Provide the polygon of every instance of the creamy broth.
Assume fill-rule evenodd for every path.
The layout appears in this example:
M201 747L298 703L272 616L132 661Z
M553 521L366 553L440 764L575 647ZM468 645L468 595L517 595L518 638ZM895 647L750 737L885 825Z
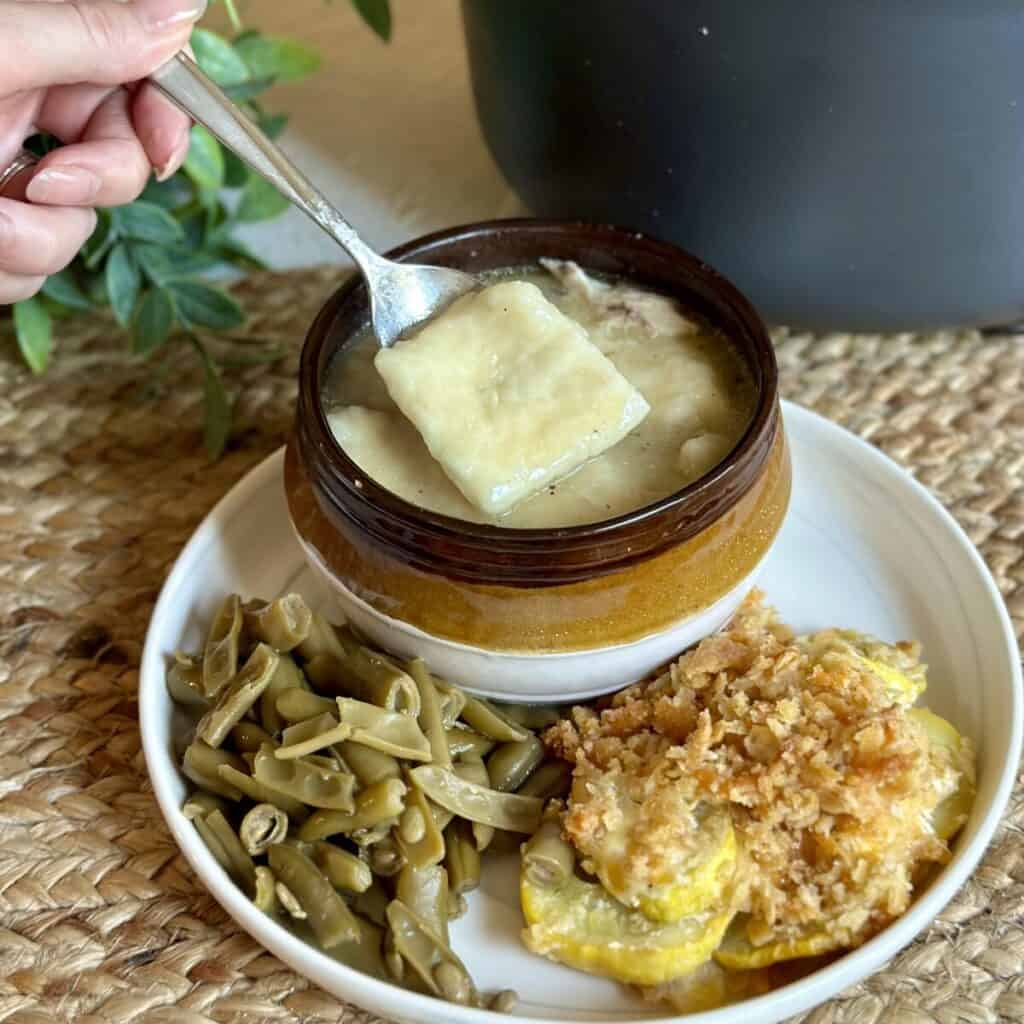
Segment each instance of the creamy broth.
M569 475L520 502L500 517L487 515L468 501L435 461L413 424L401 413L374 364L379 348L369 328L360 333L332 363L323 398L332 429L339 443L367 475L412 504L467 521L496 523L513 528L547 528L596 522L646 506L706 474L733 449L750 420L756 390L744 363L729 341L698 318L683 312L673 300L625 284L605 282L583 273L575 264L544 260L544 269L507 271L491 279L525 281L536 284L556 307L585 328L591 341L650 404L650 412L622 440ZM444 377L440 373L436 384L443 395Z

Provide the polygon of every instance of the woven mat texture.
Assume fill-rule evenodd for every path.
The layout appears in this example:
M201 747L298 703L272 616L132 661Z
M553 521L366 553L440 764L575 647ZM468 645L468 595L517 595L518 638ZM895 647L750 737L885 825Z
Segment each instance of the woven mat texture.
M164 826L147 781L137 725L137 669L148 618L169 566L197 524L232 484L282 443L292 417L298 352L306 326L335 279L335 271L253 276L235 290L250 312L250 335L284 344L289 354L275 363L230 371L225 378L237 399L234 435L222 460L210 465L201 444L201 383L184 344L156 396L151 394L152 367L126 357L123 336L104 317L64 327L55 364L45 377L33 378L20 366L8 335L0 341L0 1023L5 1024L90 1024L319 1021L370 1024L373 1018L332 998L281 964L238 930L195 878ZM912 336L813 336L781 332L777 340L785 393L867 438L915 474L955 515L984 555L1007 600L1019 637L1024 627L1024 337L985 337L973 332ZM1008 816L979 870L931 929L879 973L801 1019L816 1024L950 1024L1024 1020L1024 778L1019 778Z

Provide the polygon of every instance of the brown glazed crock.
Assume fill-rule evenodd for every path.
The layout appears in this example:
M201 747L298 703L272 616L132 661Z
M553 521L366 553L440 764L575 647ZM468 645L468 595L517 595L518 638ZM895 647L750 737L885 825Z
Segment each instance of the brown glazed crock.
M440 637L493 650L566 651L626 642L650 634L708 606L753 572L778 532L789 499L789 460L780 419L774 351L761 319L737 289L706 264L672 245L615 226L523 219L472 224L433 234L399 247L388 256L401 261L445 265L472 272L521 266L532 267L543 257L574 260L587 270L618 277L672 296L722 330L734 342L755 380L758 398L750 424L732 453L705 477L648 506L602 522L562 528L521 530L460 521L410 504L368 478L332 438L321 398L330 360L368 320L367 295L361 280L351 277L325 304L308 332L301 358L297 414L286 457L285 481L289 506L297 535L337 583L382 614Z

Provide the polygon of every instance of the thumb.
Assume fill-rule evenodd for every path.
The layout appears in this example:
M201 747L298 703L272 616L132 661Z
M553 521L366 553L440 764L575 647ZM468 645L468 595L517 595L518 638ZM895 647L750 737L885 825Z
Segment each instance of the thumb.
M33 2L29 0L1 0L0 5L0 47L6 54L0 74L0 95L46 86L84 82L103 85L118 85L144 78L186 44L193 24L203 15L208 0L63 0L59 2Z

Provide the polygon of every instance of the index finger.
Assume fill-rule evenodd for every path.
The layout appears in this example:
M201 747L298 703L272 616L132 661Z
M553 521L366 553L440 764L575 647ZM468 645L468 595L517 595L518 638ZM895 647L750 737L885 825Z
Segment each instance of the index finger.
M4 0L0 5L0 35L7 55L0 69L0 93L5 94L54 85L87 82L102 85L116 85L146 77L186 44L192 25L204 12L207 0L134 0L129 4L110 0L67 0L41 3Z

